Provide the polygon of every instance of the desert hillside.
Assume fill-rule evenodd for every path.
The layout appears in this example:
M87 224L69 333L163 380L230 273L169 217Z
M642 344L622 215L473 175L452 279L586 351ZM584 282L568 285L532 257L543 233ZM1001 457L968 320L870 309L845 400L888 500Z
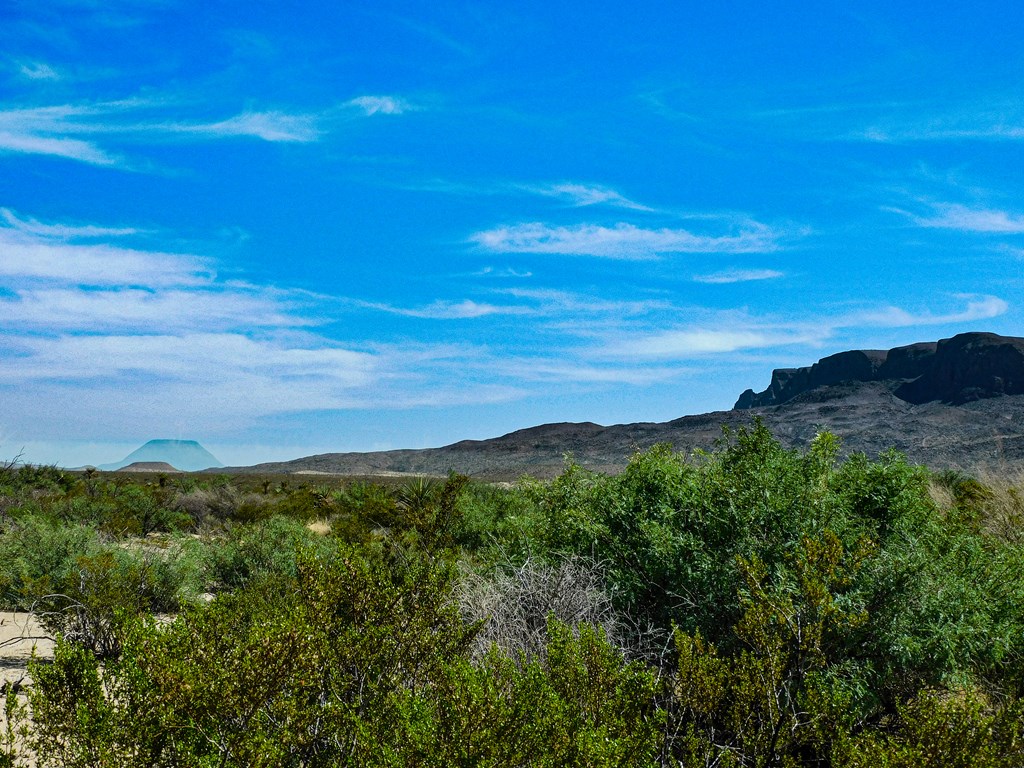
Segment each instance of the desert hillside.
M743 392L733 410L688 416L664 423L638 423L606 426L590 423L559 423L527 428L494 439L461 441L441 448L360 453L329 453L283 462L231 468L227 471L276 473L315 472L362 475L397 473L442 475L454 471L485 479L513 479L524 474L549 478L561 471L566 453L588 468L609 472L621 470L635 451L665 442L682 451L713 448L724 427L737 428L760 418L786 447L805 447L819 431L828 430L841 438L844 453L861 452L873 457L894 447L912 461L938 468L1006 467L1024 465L1024 338L969 332L939 342L927 342L889 350L852 351L829 356L805 368L775 370L770 387L761 393Z

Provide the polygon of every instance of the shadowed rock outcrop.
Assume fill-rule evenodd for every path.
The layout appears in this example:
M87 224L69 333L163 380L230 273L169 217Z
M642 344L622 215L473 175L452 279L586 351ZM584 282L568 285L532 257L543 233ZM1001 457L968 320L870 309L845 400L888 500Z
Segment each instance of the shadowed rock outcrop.
M928 360L928 365L920 376L896 389L897 396L916 404L937 401L960 404L995 396L1024 394L1024 338L1006 337L983 333L962 334L939 342L936 351Z
M1006 337L988 333L966 333L934 343L920 343L887 350L865 350L844 352L824 358L810 367L775 370L768 389L758 394L749 389L742 393L734 408L740 410L779 405L817 389L850 382L886 382L892 384L894 395L912 404L940 401L955 405L1000 395L1024 394L1024 338Z

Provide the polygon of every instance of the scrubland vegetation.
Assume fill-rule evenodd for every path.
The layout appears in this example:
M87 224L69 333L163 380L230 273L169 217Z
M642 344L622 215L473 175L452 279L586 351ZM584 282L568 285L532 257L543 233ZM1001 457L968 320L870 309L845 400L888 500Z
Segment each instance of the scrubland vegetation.
M92 766L1018 766L1024 763L1024 489L1013 479L930 473L894 455L838 461L836 439L822 434L805 454L782 449L762 426L726 436L716 452L688 457L661 446L636 455L620 476L594 475L569 461L558 479L503 487L478 484L460 476L388 484L187 476L142 478L9 466L0 475L0 592L7 608L33 610L58 641L54 659L33 662L27 699L9 691L0 765Z

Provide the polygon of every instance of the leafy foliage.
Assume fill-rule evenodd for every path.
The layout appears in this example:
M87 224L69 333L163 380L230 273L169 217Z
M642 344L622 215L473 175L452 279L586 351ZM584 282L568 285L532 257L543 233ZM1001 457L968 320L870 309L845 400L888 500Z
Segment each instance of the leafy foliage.
M717 451L686 457L663 445L638 453L618 476L595 475L572 463L550 484L526 480L514 487L483 486L461 476L382 483L274 478L127 478L0 465L0 588L9 607L33 604L59 641L53 663L35 662L28 712L9 697L8 709L28 725L28 736L4 736L0 765L16 765L25 740L41 766L627 765L744 766L848 765L852 766L1019 765L1024 759L1024 536L1020 532L1020 483L929 472L894 454L840 458L836 438L821 434L805 452L785 450L759 423L724 437Z

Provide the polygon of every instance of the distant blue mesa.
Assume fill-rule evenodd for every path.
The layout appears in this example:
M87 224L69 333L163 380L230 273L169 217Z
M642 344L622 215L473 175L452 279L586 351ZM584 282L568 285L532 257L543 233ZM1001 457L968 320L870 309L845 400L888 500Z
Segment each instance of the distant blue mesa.
M118 470L134 463L143 462L162 462L182 471L196 471L209 468L216 468L224 466L220 461L196 441L188 440L157 439L149 441L118 462L99 466L98 469L106 471Z

